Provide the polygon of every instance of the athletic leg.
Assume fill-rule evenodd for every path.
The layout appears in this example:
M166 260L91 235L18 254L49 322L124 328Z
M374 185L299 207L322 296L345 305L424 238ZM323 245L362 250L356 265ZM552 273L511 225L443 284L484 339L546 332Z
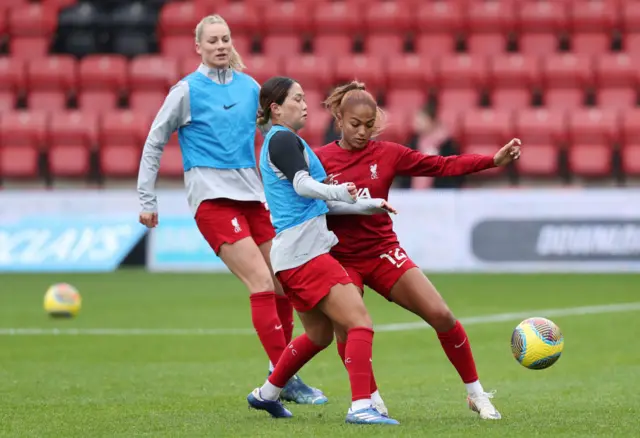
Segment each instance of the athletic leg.
M470 407L479 412L482 419L499 419L500 415L489 400L490 394L485 393L479 380L469 340L462 324L457 321L441 296L432 284L418 268L411 268L402 274L390 291L390 297L395 303L417 315L434 328L446 355L459 374L468 391L468 398Z

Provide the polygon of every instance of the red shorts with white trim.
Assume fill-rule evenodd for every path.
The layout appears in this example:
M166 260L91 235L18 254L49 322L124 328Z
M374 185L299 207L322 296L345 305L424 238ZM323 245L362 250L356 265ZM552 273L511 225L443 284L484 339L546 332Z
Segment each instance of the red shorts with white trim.
M270 215L264 203L257 201L239 201L223 198L202 201L195 215L196 223L201 233L217 255L221 246L226 243L232 244L246 237L252 237L256 244L260 245L269 241L275 237L275 231L271 222Z
M328 295L332 287L338 284L352 284L353 282L346 271L339 262L329 254L323 254L298 267L278 272L276 275L282 286L285 293L291 302L296 311L301 312L307 312L313 309L324 297Z
M397 246L392 249L382 254L376 258L369 258L357 260L340 261L352 279L354 284L362 290L364 285L366 285L388 300L391 300L390 293L392 288L402 276L405 272L417 266L407 255L401 247Z

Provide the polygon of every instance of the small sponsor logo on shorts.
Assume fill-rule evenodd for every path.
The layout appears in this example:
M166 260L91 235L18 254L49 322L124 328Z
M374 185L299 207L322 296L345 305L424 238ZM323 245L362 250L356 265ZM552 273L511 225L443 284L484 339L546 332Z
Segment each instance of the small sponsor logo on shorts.
M239 224L237 217L234 217L231 221L231 223L234 228L234 232L237 233L241 232L242 230Z

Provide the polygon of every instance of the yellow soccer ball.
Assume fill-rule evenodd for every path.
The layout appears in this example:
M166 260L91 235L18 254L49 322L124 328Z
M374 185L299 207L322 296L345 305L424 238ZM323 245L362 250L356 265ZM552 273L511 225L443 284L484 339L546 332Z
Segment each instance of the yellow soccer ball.
M562 332L556 324L548 319L540 317L534 317L522 321L515 329L512 334L511 341L511 348L514 358L523 366L530 369L539 370L548 368L558 361L562 353L564 345L564 338Z
M70 318L77 315L81 308L81 297L78 291L72 286L66 283L59 283L50 286L45 295L44 300L44 309L51 317L62 318Z

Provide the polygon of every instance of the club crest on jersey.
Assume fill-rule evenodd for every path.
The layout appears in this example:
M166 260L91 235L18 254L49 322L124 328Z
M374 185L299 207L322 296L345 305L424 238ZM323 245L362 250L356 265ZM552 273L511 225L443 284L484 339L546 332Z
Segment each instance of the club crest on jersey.
M231 220L231 224L234 228L234 232L237 233L241 232L242 230L239 224L237 217L235 217Z
M378 179L377 167L377 163L374 163L370 165L371 180L372 179Z

